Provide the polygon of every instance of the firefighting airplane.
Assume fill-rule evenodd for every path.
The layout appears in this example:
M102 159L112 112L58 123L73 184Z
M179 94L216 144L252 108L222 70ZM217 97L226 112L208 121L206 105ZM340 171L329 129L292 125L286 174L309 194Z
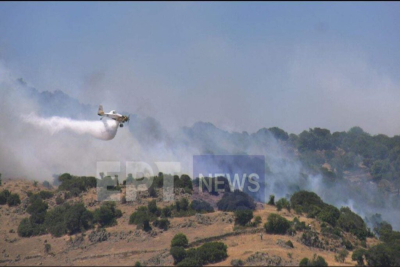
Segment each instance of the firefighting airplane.
M104 116L105 117L110 118L115 120L119 123L120 127L123 127L123 123L128 122L129 122L130 118L130 116L127 116L119 114L114 110L110 111L109 113L105 113L102 105L99 105L98 114L100 116L101 116L100 120L102 120Z

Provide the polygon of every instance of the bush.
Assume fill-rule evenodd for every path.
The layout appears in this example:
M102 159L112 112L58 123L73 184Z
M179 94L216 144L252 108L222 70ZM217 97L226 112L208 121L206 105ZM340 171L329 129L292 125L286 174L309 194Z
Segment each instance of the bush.
M207 242L209 243L205 243L197 249L197 254L202 264L206 264L219 262L225 260L227 257L227 247L224 243L220 242Z
M148 210L149 212L154 214L156 213L158 209L157 207L156 200L151 200L153 201L149 201L148 204Z
M42 191L44 190L41 191L38 193L41 199L42 198L43 200L48 199L54 196L54 193L49 191Z
M7 202L8 206L16 206L20 204L21 202L21 201L18 194L12 194L7 198Z
M77 196L81 193L88 190L89 188L93 188L96 187L97 183L97 179L94 177L89 177L81 176L83 177L73 176L67 173L61 175L58 179L61 183L58 188L61 191L70 191L73 196ZM102 179L98 181L101 183Z
M64 199L62 197L58 196L55 201L56 201L56 204L59 205L60 205L64 203Z
M267 233L276 234L285 234L288 229L290 228L290 224L288 220L277 214L276 214L273 213L268 216L267 221L264 226L265 230Z
M294 248L294 247L293 243L289 240L286 242L285 243L286 245L292 248Z
M337 222L338 226L344 230L344 231L349 232L353 234L359 238L361 240L365 240L368 235L368 231L365 223L362 218L353 212L347 207L342 207L340 210L340 216Z
M30 222L29 218L24 218L20 223L18 227L18 235L22 237L29 237L33 235L33 228Z
M347 257L349 253L346 249L342 249L335 255L335 259L337 262L344 263L346 257Z
M357 249L353 252L352 257L352 261L357 261L357 265L362 266L364 266L364 255L366 254L366 250L364 249Z
M161 213L162 217L168 218L166 217L171 217L172 213L171 209L168 205L167 207L164 207L161 211Z
M209 177L203 177L201 180L201 186L200 183L200 178L197 178L193 180L193 184L194 184L198 187L200 192L207 192L212 195L219 195L219 192L225 192L223 193L231 192L229 180L225 177L215 177L217 178Z
M51 245L47 243L46 245L45 243L45 250L44 248L45 252L46 253L48 254L49 253L51 249Z
M295 209L299 209L299 208L304 212L308 213L312 210L313 206L319 207L321 209L323 208L325 204L324 203L320 197L316 194L312 192L304 191L300 191L293 194L290 200L291 204L291 206Z
M268 205L275 205L275 201L273 200L275 200L275 196L274 195L270 195L270 196L269 200Z
M282 208L286 208L290 213L291 208L290 203L287 199L283 198L279 199L275 204L275 207L276 205L278 211L282 210Z
M238 210L236 211L235 212L235 224L242 225L240 226L245 226L246 224L252 220L253 216L253 211L251 210Z
M299 266L319 266L323 267L328 266L328 265L323 257L319 256L318 256L314 254L313 260L309 260L308 258L304 258L300 261Z
M304 258L300 261L299 266L309 266L309 262L310 262L308 258L304 257L306 258Z
M48 208L48 204L41 199L39 198L34 201L27 207L27 212L31 215L30 220L32 223L33 224L41 224L44 222L46 214Z
M197 212L214 212L214 208L207 202L202 200L193 200L191 204L190 203L190 208L196 211Z
M10 191L6 190L2 190L4 191L0 192L0 205L4 205L7 204L7 200L10 195L11 195Z
M92 226L93 218L93 214L88 210L84 207L83 203L78 203L71 205L67 203L56 207L50 211L46 214L45 223L48 231L54 236L58 237L68 233L71 235L88 229Z
M99 223L101 227L107 227L112 226L117 224L117 223L116 219L121 217L123 215L122 214L121 210L115 208L116 204L113 202L104 202L101 206L101 207L95 210L94 213L94 222Z
M317 217L321 220L328 223L333 226L335 226L338 219L339 219L340 215L340 211L335 207L331 205L326 205L321 211L318 215Z
M256 216L254 220L254 225L257 226L262 223L262 220L260 216Z
M246 209L255 210L255 203L253 199L245 193L238 190L236 190L232 193L225 193L222 198L222 199L217 202L217 206L219 210L228 211L233 211Z
M44 181L42 184L43 186L49 189L51 188L51 186L49 182L48 181Z
M139 207L138 208L135 212L131 214L129 222L129 224L134 224L138 225L143 224L143 221L147 219L148 220L149 218L148 211L147 207L143 206Z
M365 254L366 261L368 266L399 266L400 264L400 246L392 244L390 245L383 243L384 244L379 244L370 248Z
M184 247L180 246L172 246L170 250L170 254L171 254L174 260L174 264L178 264L180 262L185 259L186 255L186 251L185 251Z
M153 223L154 226L160 228L158 229L163 229L164 231L168 230L168 228L170 224L169 220L167 219L161 219L159 220L155 220Z
M190 257L186 257L186 258L182 260L182 261L177 264L178 267L195 266L202 266L202 265L198 259L196 258Z
M174 246L183 247L187 247L188 245L188 240L186 236L187 235L181 234L183 233L179 233L175 235L171 241L171 247L176 247Z

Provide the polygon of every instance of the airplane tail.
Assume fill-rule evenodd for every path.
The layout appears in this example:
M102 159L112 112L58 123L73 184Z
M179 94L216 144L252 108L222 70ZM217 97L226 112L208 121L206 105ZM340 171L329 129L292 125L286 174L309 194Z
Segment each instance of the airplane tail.
M98 114L100 116L104 115L104 113L103 106L101 105L99 105Z

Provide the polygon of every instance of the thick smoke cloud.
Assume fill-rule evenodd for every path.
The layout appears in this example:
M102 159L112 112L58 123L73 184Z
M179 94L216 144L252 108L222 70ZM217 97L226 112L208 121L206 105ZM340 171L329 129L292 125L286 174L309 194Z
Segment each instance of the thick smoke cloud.
M49 131L53 136L53 134L63 130L68 130L78 134L88 134L96 138L104 140L110 140L114 138L117 132L118 127L118 123L117 121L105 118L101 121L82 121L74 120L67 118L59 117L43 118L39 117L34 114L31 114L27 116L23 116L23 120L31 124L36 127L41 127Z
M284 197L302 189L316 192L325 201L338 207L348 206L364 217L377 212L382 214L384 219L392 223L399 230L400 214L391 197L385 197L377 187L368 183L353 185L345 180L332 184L326 183L321 175L308 173L291 148L273 137L269 131L262 129L254 133L241 133L224 131L209 123L197 123L190 127L185 127L175 132L168 132L154 118L145 118L133 115L130 124L117 132L117 124L112 121L93 121L97 119L96 108L69 101L67 96L60 93L39 95L28 90L26 84L19 82L0 64L0 102L1 106L0 119L1 123L0 134L0 171L5 177L44 180L51 180L54 174L66 172L78 175L95 175L97 161L119 161L123 169L125 161L142 161L150 163L158 161L181 162L182 172L192 175L192 155L206 154L235 155L241 154L256 155L266 155L266 195L273 194L278 198ZM105 142L96 138L113 140ZM168 169L156 170L170 173ZM381 204L376 204L379 197ZM46 102L40 100L45 97Z

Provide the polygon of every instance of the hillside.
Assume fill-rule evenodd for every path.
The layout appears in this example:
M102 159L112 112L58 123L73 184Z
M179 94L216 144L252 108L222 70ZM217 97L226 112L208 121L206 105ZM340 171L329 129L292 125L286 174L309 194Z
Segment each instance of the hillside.
M343 263L335 262L335 252L343 247L342 239L335 239L321 233L321 221L297 214L293 209L290 213L285 208L278 212L275 206L258 203L253 217L260 216L263 222L257 227L246 227L238 229L234 225L234 216L232 212L216 211L212 213L198 214L185 217L170 218L170 227L166 232L155 227L150 232L146 232L133 225L128 225L129 217L139 206L146 205L152 198L145 194L136 202L128 202L124 204L116 201L116 208L122 210L122 216L117 219L117 225L106 228L106 240L99 242L103 237L93 229L86 230L84 234L64 235L60 237L55 237L49 234L27 237L20 237L17 232L18 226L22 219L29 216L26 210L29 200L27 192L37 193L48 189L40 184L34 186L32 181L14 179L4 181L1 190L7 189L13 193L19 194L21 198L21 204L15 207L0 206L0 246L2 250L0 256L0 265L133 265L138 261L143 265L173 265L173 259L169 253L171 239L178 233L184 233L188 238L190 247L197 247L207 241L220 241L226 244L228 257L214 265L231 265L232 260L241 259L247 265L258 265L262 264L298 266L301 259L305 257L312 259L314 254L322 256L330 266L341 265L353 265L357 263L351 260L352 251ZM301 240L303 231L299 231L294 235L277 235L265 233L263 226L270 213L277 213L291 221L296 217L317 232L320 240L330 243L322 248L317 248L305 245ZM72 203L82 201L87 208L92 211L99 207L100 203L96 201L96 189L92 188L76 197L72 197L67 201ZM53 187L54 196L44 201L49 204L49 211L56 206L56 197L61 194ZM343 238L354 244L360 243L355 236L349 233L344 233ZM367 248L380 242L374 238L367 238ZM161 208L171 203L157 201L157 205ZM294 248L287 247L284 243L289 240L293 242ZM51 244L50 252L45 252L45 244ZM178 199L183 196L192 197L187 194L179 194ZM263 233L262 241L259 233Z

